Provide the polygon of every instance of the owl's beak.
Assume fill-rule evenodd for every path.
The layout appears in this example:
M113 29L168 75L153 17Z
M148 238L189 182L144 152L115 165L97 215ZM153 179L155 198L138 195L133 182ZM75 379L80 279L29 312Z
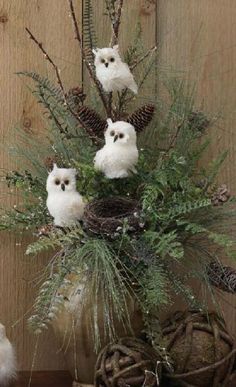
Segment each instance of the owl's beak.
M105 66L108 67L109 63L108 64L106 61Z
M65 185L63 184L61 184L61 188L64 192L65 190Z
M118 138L118 135L115 135L113 142L116 142Z

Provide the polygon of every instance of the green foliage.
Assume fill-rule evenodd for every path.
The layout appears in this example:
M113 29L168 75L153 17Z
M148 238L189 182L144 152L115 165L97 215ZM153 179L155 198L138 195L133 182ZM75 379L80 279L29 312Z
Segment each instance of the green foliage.
M48 324L54 319L62 306L63 306L64 300L63 294L59 294L59 289L62 293L62 291L68 288L71 283L67 277L69 270L68 262L65 264L60 257L57 261L57 272L50 272L49 276L46 281L42 284L38 295L35 301L32 315L29 319L29 324L32 329L36 334L40 334L44 330L48 328Z
M182 295L189 306L199 306L199 301L189 285L190 278L199 277L209 285L203 274L207 263L212 257L212 246L223 247L228 255L234 255L234 244L230 237L230 225L236 223L235 210L228 209L227 204L222 208L213 208L210 197L217 174L226 156L226 152L221 154L207 169L199 168L199 162L209 146L209 140L198 141L206 132L211 121L195 107L195 88L173 72L167 76L161 66L157 67L156 52L145 57L146 49L143 44L141 26L138 22L135 36L125 54L125 59L134 71L142 95L137 101L153 102L157 113L148 129L138 137L140 155L136 173L126 179L107 179L94 169L93 161L96 150L76 117L76 101L46 78L32 72L22 72L18 74L34 84L29 88L42 107L48 131L45 138L33 136L18 128L15 144L11 145L11 153L20 160L21 169L8 172L3 179L10 190L20 195L20 204L11 210L1 209L0 229L33 230L52 221L47 212L45 187L47 172L44 161L47 156L56 157L60 166L75 167L78 171L77 189L88 201L109 196L123 196L132 198L138 201L142 213L140 221L145 225L143 233L129 234L126 229L114 239L107 240L90 234L82 223L72 228L64 229L54 228L46 236L38 238L28 246L26 253L35 255L48 251L58 251L46 267L40 291L29 323L38 334L48 325L63 306L65 301L63 296L74 284L70 275L78 276L78 285L82 281L84 285L84 308L88 299L92 300L90 328L97 349L100 343L98 317L98 310L101 306L104 323L103 329L112 341L116 336L113 322L115 315L129 331L129 303L131 298L136 298L144 314L146 332L155 344L157 335L152 323L155 313L172 302L172 294ZM96 46L96 36L93 23L93 13L91 0L85 0L83 32L86 59L93 63L91 49ZM113 97L112 108L119 117L127 114L134 101L133 94L125 90ZM117 0L106 0L106 9L111 21L116 21ZM92 87L89 103L98 111L102 105ZM153 80L158 81L158 95L154 93ZM153 74L152 86L148 81Z
M23 190L25 195L28 197L32 195L37 195L41 194L41 197L45 199L45 187L42 183L42 182L37 176L33 176L31 172L27 170L23 171L25 172L12 171L8 172L5 178L8 188L10 188L14 187L18 189Z
M155 263L151 265L144 271L144 275L141 277L140 284L141 285L140 296L142 302L142 306L144 313L146 312L155 314L155 312L159 312L160 308L164 306L170 305L171 301L171 298L169 293L171 286L168 278L160 260Z
M173 231L166 233L161 232L147 231L144 235L144 237L146 241L152 248L156 255L161 257L162 258L166 258L164 257L168 256L176 260L183 258L184 254L184 250L182 245L179 240L178 242L178 237L177 233L174 229Z
M84 299L83 297L84 308L86 308L88 303L91 307L91 315L90 328L94 338L95 347L99 349L100 341L100 335L97 309L102 310L103 320L103 332L108 335L111 341L116 337L116 333L113 323L115 316L126 329L131 329L129 318L128 304L133 293L129 279L125 277L126 270L124 265L107 242L99 239L93 239L81 240L79 236L82 230L74 228L66 233L62 231L53 232L47 237L36 242L28 248L27 253L31 253L36 254L41 251L43 246L47 248L63 247L60 253L55 256L48 268L50 269L50 276L42 285L38 297L35 302L33 315L30 319L30 323L35 332L42 332L60 310L64 300L62 295L72 284L70 280L70 275L74 273L78 275L77 282L79 287L83 284Z

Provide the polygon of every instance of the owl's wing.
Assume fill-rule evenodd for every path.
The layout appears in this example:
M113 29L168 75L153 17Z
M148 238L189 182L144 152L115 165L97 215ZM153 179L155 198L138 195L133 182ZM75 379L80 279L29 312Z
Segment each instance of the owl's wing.
M103 168L103 165L106 164L107 154L107 148L106 144L103 148L98 151L97 152L94 159L94 163L95 169L100 170L104 169Z
M135 94L138 92L138 88L133 76L127 64L123 62L119 68L119 70L115 76L114 79L115 80L121 84L124 88L126 87L131 89Z
M74 199L72 200L71 201L68 209L71 214L72 215L76 217L81 218L83 214L84 210L85 204L83 201L82 197L80 195L76 195Z

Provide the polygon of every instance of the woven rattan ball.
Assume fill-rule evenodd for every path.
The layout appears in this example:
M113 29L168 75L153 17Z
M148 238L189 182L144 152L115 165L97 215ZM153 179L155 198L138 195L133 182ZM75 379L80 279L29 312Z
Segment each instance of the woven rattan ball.
M122 232L122 231L125 226L127 232L137 232L141 230L144 226L141 220L139 207L137 201L132 200L127 198L117 197L111 197L103 199L97 200L91 202L86 206L83 219L85 228L89 231L95 234L101 234L109 236L114 236Z
M178 312L165 322L163 328L166 349L172 359L174 368L174 373L165 375L166 379L175 385L181 386L202 387L223 387L228 385L233 370L233 366L235 358L235 350L234 341L227 331L224 321L214 312L206 314L196 311L189 311L184 313Z
M124 338L113 344L110 344L103 349L99 355L98 358L95 371L95 387L124 387L128 386L133 387L138 387L145 386L152 387L157 386L157 382L159 378L157 375L157 365L159 362L160 358L154 349L144 342L134 338ZM158 372L160 375L160 370Z

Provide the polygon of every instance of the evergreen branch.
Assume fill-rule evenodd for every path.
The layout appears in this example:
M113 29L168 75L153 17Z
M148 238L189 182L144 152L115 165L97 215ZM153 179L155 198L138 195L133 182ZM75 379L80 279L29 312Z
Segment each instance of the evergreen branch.
M107 99L104 94L102 88L93 71L91 64L87 60L85 51L83 47L83 42L81 37L80 32L75 13L74 5L73 4L73 0L68 0L71 14L75 31L76 40L78 41L83 60L89 73L90 77L94 83L104 107L106 112L109 117L110 113Z

